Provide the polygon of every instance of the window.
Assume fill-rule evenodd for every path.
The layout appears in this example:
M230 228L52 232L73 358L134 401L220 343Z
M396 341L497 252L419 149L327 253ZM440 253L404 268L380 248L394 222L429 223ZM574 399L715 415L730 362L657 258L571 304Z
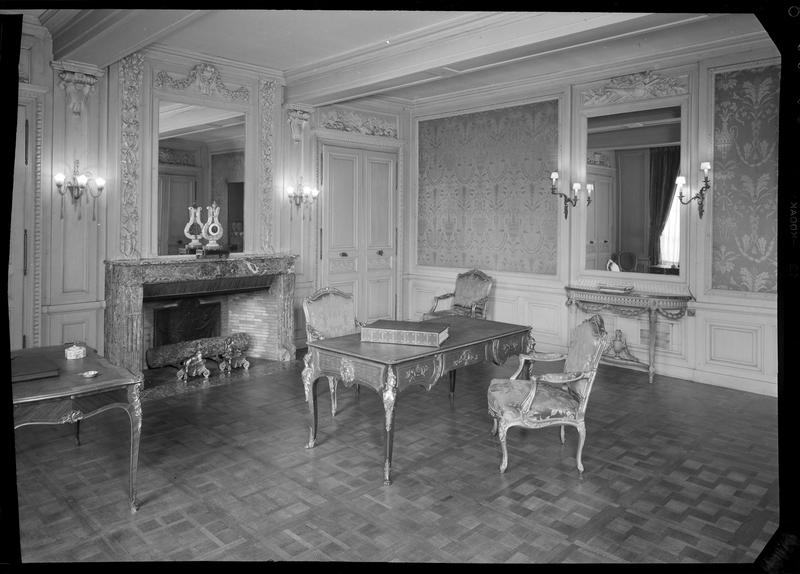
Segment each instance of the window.
M673 196L669 214L659 240L660 242L661 264L668 265L678 265L680 258L680 204L676 196Z

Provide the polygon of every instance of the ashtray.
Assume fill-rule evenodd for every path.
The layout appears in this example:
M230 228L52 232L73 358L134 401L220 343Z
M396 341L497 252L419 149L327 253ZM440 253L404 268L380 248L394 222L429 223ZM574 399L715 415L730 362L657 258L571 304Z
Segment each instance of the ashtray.
M91 378L96 377L99 373L98 371L92 370L88 370L90 371L85 371L80 373L81 376L85 378Z

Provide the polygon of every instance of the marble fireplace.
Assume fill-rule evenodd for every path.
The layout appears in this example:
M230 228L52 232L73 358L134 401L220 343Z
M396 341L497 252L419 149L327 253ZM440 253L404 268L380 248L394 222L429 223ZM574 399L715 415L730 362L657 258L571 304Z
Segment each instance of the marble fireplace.
M190 256L164 256L156 258L106 261L105 285L106 301L104 328L106 358L137 373L143 369L145 351L146 300L167 296L184 297L196 294L224 299L224 331L248 333L251 343L246 356L286 361L294 358L293 326L294 262L297 256L288 254L233 254L227 259L196 259Z

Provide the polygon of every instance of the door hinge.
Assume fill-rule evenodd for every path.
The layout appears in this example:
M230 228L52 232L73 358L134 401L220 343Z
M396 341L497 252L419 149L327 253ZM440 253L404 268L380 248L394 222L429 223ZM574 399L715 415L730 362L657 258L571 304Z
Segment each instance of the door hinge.
M26 117L25 124L25 166L27 166L29 162L29 121Z
M24 228L23 237L23 275L26 276L28 272L28 230Z

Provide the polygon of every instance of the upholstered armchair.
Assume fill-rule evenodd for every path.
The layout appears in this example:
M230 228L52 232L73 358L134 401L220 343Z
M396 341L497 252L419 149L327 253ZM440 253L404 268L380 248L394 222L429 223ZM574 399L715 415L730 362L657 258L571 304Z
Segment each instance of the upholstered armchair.
M520 366L510 379L493 379L488 390L488 410L493 419L492 434L497 434L502 448L501 473L506 471L508 460L506 438L509 428L517 426L533 429L559 425L561 441L564 445L564 427L568 425L576 428L579 436L576 458L578 471L582 473L584 469L581 458L586 434L584 417L600 358L608 343L601 315L594 315L581 323L573 331L567 355L539 353L532 355L520 355ZM535 361L556 361L565 359L563 372L531 375L530 368ZM519 378L521 374L529 376L529 380Z
M363 324L356 319L353 296L331 287L323 287L303 299L302 305L305 319L307 341L314 341L358 332ZM328 376L331 399L331 412L334 417L337 409L336 389L338 381L336 377ZM358 396L358 385L354 389Z
M494 283L494 279L476 268L457 275L454 291L434 297L433 305L429 311L422 316L425 320L450 315L457 315L484 319L486 315L486 309L490 293ZM453 298L452 308L437 310L438 302Z

